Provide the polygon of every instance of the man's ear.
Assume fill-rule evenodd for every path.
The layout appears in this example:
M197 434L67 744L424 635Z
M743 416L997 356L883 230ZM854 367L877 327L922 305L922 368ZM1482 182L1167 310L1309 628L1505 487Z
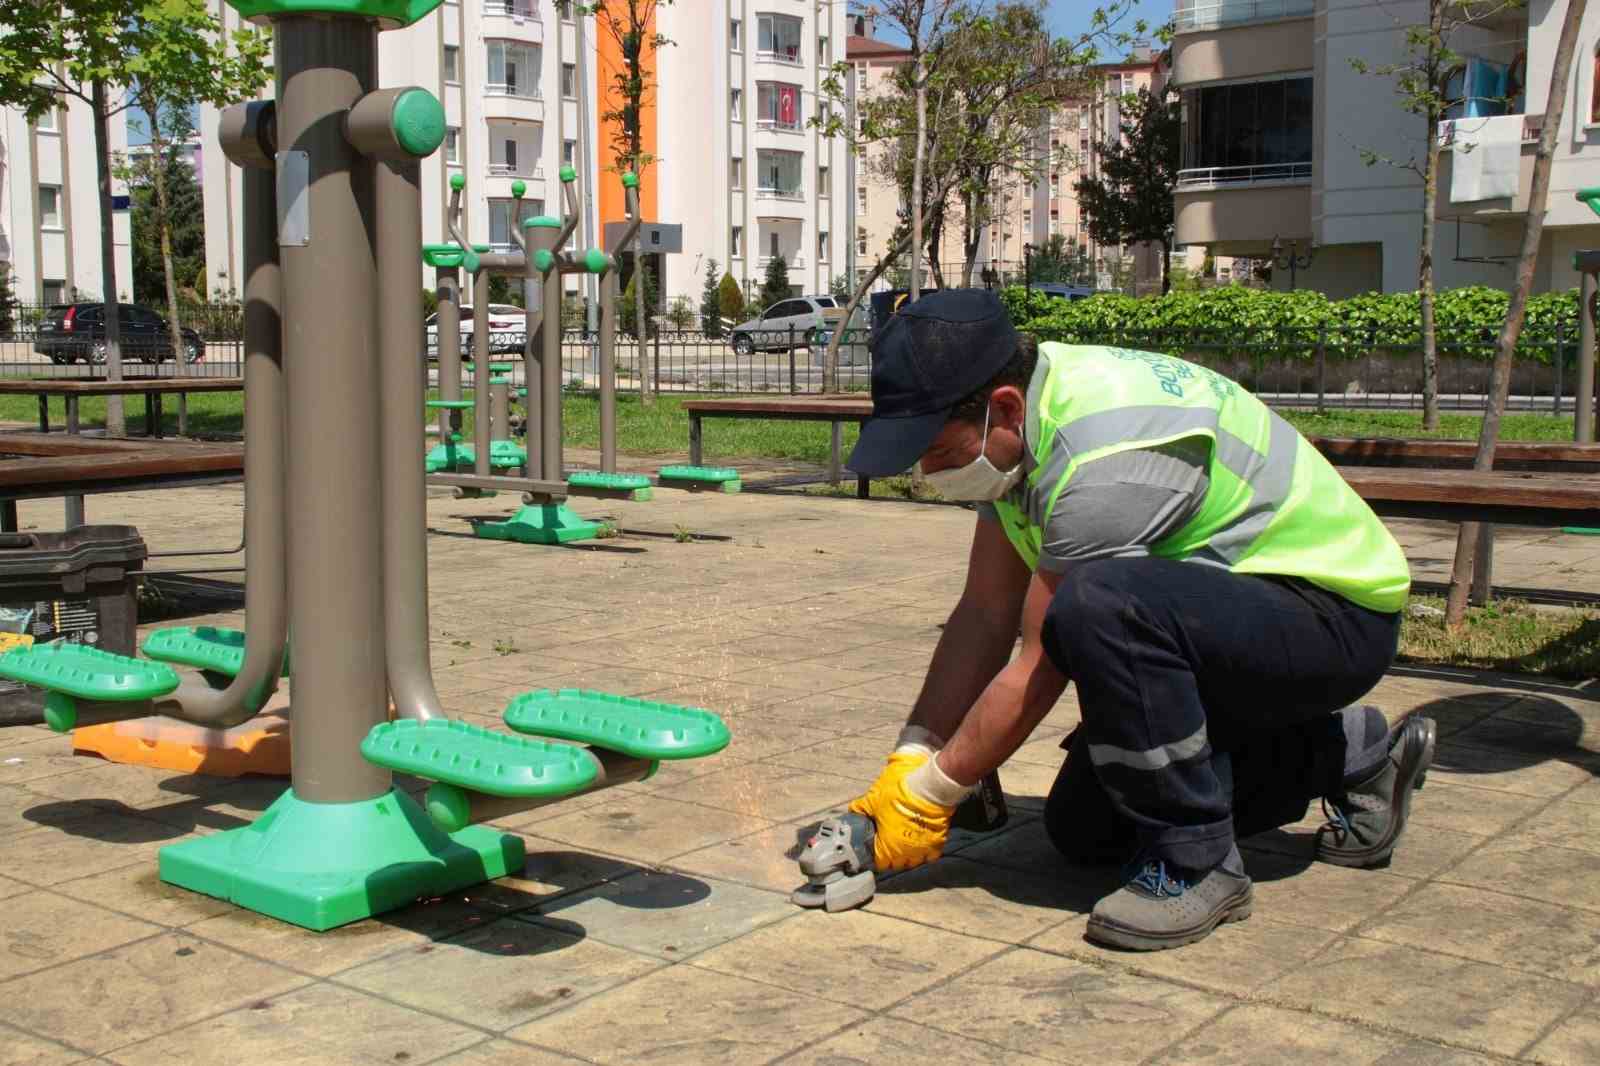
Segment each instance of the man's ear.
M996 388L991 395L991 423L997 425L1002 425L1020 433L1025 420L1026 398L1022 390L1012 385L1003 385Z

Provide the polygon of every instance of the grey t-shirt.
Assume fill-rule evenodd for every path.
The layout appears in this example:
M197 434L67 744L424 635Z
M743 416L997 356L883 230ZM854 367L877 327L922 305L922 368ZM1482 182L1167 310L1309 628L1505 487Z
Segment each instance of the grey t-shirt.
M1058 480L1043 476L1037 489L1022 481L1008 499L1035 520L1042 530L1039 569L1058 572L1075 562L1106 558L1147 556L1150 546L1181 528L1201 505L1208 489L1209 439L1195 436L1153 448L1128 450L1081 464L1046 515L1047 496ZM1038 393L1049 365L1043 353L1028 394L1030 412L1037 412ZM1035 465L1050 467L1061 444L1054 441L1040 464L1034 464L1031 443L1026 461L1030 473ZM982 502L977 508L981 519L999 521L993 504ZM1038 433L1037 416L1030 416L1024 433ZM1069 455L1058 456L1063 465Z

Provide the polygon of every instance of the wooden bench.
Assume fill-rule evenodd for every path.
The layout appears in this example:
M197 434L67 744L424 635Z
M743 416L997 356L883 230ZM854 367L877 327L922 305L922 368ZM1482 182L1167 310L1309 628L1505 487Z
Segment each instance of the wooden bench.
M34 395L38 397L40 433L50 432L48 400L52 396L63 396L66 408L66 431L72 434L79 433L79 401L83 396L141 395L146 398L146 437L161 437L162 400L165 395L210 392L234 392L243 390L243 377L135 378L112 382L104 379L62 378L0 379L0 395Z
M819 396L807 398L738 398L683 401L683 408L689 415L689 464L703 467L703 419L722 418L829 422L831 429L829 479L831 484L838 485L842 476L842 425L847 422L862 423L872 415L873 405L871 399L857 396ZM857 497L868 499L870 478L857 476Z

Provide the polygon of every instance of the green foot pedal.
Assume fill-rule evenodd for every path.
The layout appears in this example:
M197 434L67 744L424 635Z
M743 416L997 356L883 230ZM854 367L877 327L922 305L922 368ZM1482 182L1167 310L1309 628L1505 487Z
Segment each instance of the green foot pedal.
M707 490L728 493L737 493L741 491L742 484L737 471L733 468L680 465L671 465L660 468L658 475L659 483L664 487L686 488L692 491Z
M508 704L504 714L506 725L519 732L585 743L638 758L661 760L700 758L722 750L730 742L730 732L719 716L707 710L577 689L543 690L516 695Z
M640 502L652 500L652 488L650 480L646 475L611 473L595 471L576 471L568 476L568 492L589 496L624 499Z
M232 678L242 669L245 656L245 632L225 627L197 626L193 627L170 627L155 631L144 642L142 650L149 659L186 666ZM290 677L289 655L286 650L281 676Z

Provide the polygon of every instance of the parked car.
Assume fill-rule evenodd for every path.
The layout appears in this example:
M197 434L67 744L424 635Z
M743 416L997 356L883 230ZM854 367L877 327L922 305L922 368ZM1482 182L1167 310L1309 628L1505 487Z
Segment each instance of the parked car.
M789 351L792 335L795 347L809 347L817 330L832 321L843 317L843 309L831 295L793 297L780 301L764 310L760 316L735 326L730 337L730 343L735 353L745 356L758 350L784 352Z
M870 366L869 350L871 338L871 327L869 313L865 305L858 305L841 340L839 352L839 366ZM826 348L844 320L844 307L849 301L838 301L840 306L836 315L828 318L815 330L811 349L813 366L823 366Z
M1097 291L1091 287L1075 286L1058 283L1033 283L1032 289L1050 296L1074 301L1084 299L1094 295Z
M34 338L34 350L58 365L77 361L101 365L108 359L103 303L79 302L49 306L41 320ZM146 363L156 363L174 358L170 326L162 315L148 308L130 304L119 304L120 347L124 358ZM204 357L205 342L196 330L183 326L181 332L184 362L195 363Z
M490 303L489 308L489 338L491 355L521 352L524 348L526 317L523 309L514 305ZM472 306L462 306L460 310L461 351L463 359L470 360L472 356L474 310ZM428 357L436 359L438 350L438 316L436 312L426 319Z

